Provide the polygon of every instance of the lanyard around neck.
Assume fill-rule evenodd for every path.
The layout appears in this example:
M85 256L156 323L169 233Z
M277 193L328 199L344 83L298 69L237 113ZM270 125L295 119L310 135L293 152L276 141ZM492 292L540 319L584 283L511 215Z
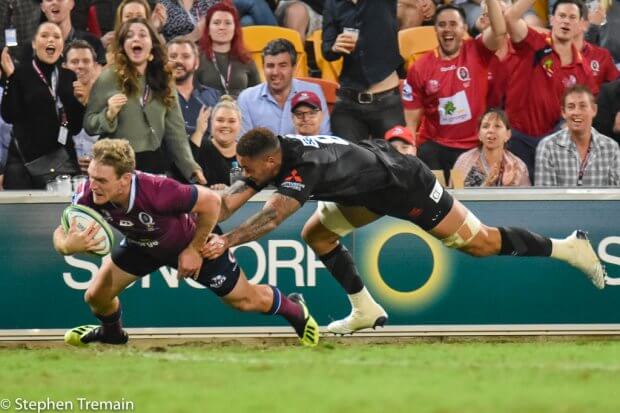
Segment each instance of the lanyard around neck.
M59 97L57 92L58 84L59 72L57 67L55 67L51 75L51 86L48 82L45 76L40 68L37 64L33 58L32 64L35 71L48 90L55 103L55 108L62 125L66 124L66 116L64 112L64 108L62 103Z
M225 79L219 67L215 56L215 52L211 52L211 59L216 70L219 76L221 84L226 94L230 94L228 88L230 80L231 74L231 68L230 55L228 59L227 72L226 78Z
M584 161L580 161L580 164L578 174L578 179L577 183L578 187L583 185L583 178L590 158L592 142L592 138L591 137L587 150L586 155L583 160ZM579 152L577 150L578 154L579 156Z

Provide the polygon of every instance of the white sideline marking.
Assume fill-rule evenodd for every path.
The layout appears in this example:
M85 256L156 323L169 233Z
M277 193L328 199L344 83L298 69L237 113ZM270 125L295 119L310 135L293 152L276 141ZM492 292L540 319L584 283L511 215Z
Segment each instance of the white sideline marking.
M472 368L481 368L510 369L517 370L526 368L531 369L568 371L591 371L620 372L620 364L594 363L589 362L564 364L554 363L547 364L543 363L524 364L512 363L504 363L490 364L487 360L483 363L458 363L454 362L432 363L432 367L451 368L461 368L465 366ZM283 359L228 356L203 356L174 353L141 352L140 355L145 358L172 361L203 362L225 364L263 365L267 364L280 365L288 365L292 361ZM389 367L410 368L419 367L421 362L413 363L406 360L379 360L375 361L364 358L341 358L329 360L329 364L364 367ZM302 364L315 365L317 361L311 360L295 359L295 364Z

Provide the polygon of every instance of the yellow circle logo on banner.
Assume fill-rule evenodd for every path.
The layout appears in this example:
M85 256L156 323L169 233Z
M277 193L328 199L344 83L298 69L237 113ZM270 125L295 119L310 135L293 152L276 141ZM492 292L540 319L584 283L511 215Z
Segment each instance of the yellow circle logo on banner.
M428 304L438 297L446 284L450 263L450 259L445 248L440 241L420 228L411 224L401 222L383 227L373 235L373 240L367 243L363 254L368 283L373 292L378 293L379 302L388 302L394 306L402 308L418 308ZM412 291L400 291L393 288L385 282L379 267L379 257L384 246L391 238L400 234L411 234L420 238L429 247L433 261L432 272L424 284ZM406 278L414 269L408 269L400 275Z

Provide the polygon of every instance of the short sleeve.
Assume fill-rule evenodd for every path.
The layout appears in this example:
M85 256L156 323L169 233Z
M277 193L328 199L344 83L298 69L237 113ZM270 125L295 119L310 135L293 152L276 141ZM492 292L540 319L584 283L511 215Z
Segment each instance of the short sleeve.
M176 215L182 213L192 212L191 211L196 203L198 194L197 189L194 185L190 185L182 184L170 178L161 178L154 182L154 188L152 201L154 210L162 215Z
M529 50L537 50L549 45L546 40L546 36L543 34L538 32L532 28L528 26L528 31L526 37L520 42L516 43L512 42L512 44L517 54L524 51Z
M416 65L414 64L409 68L406 79L403 86L402 93L402 99L404 108L408 110L413 110L423 108L422 83L419 71L421 64Z
M302 205L308 200L319 180L320 169L316 165L308 164L302 164L292 168L286 173L281 181L277 186L276 192L295 199Z

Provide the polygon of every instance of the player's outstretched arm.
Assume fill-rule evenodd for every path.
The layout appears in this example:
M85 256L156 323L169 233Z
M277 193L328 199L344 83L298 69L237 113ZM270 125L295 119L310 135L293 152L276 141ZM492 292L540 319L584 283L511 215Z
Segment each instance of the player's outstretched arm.
M220 222L227 219L237 210L249 200L257 191L248 186L246 182L239 180L226 189L222 195L222 201L219 219Z
M235 246L258 239L279 226L279 224L300 208L301 204L295 199L275 192L269 199L261 211L251 217L238 227L230 232L221 236L213 235L201 250L203 257L210 259L216 258L229 248Z
M65 232L62 226L58 226L54 232L53 237L53 244L57 252L63 255L70 255L81 252L96 251L102 248L100 244L104 241L103 237L95 238L95 236L100 229L99 225L93 222L83 231L78 231L76 219L74 218L71 223L69 230L65 234Z

